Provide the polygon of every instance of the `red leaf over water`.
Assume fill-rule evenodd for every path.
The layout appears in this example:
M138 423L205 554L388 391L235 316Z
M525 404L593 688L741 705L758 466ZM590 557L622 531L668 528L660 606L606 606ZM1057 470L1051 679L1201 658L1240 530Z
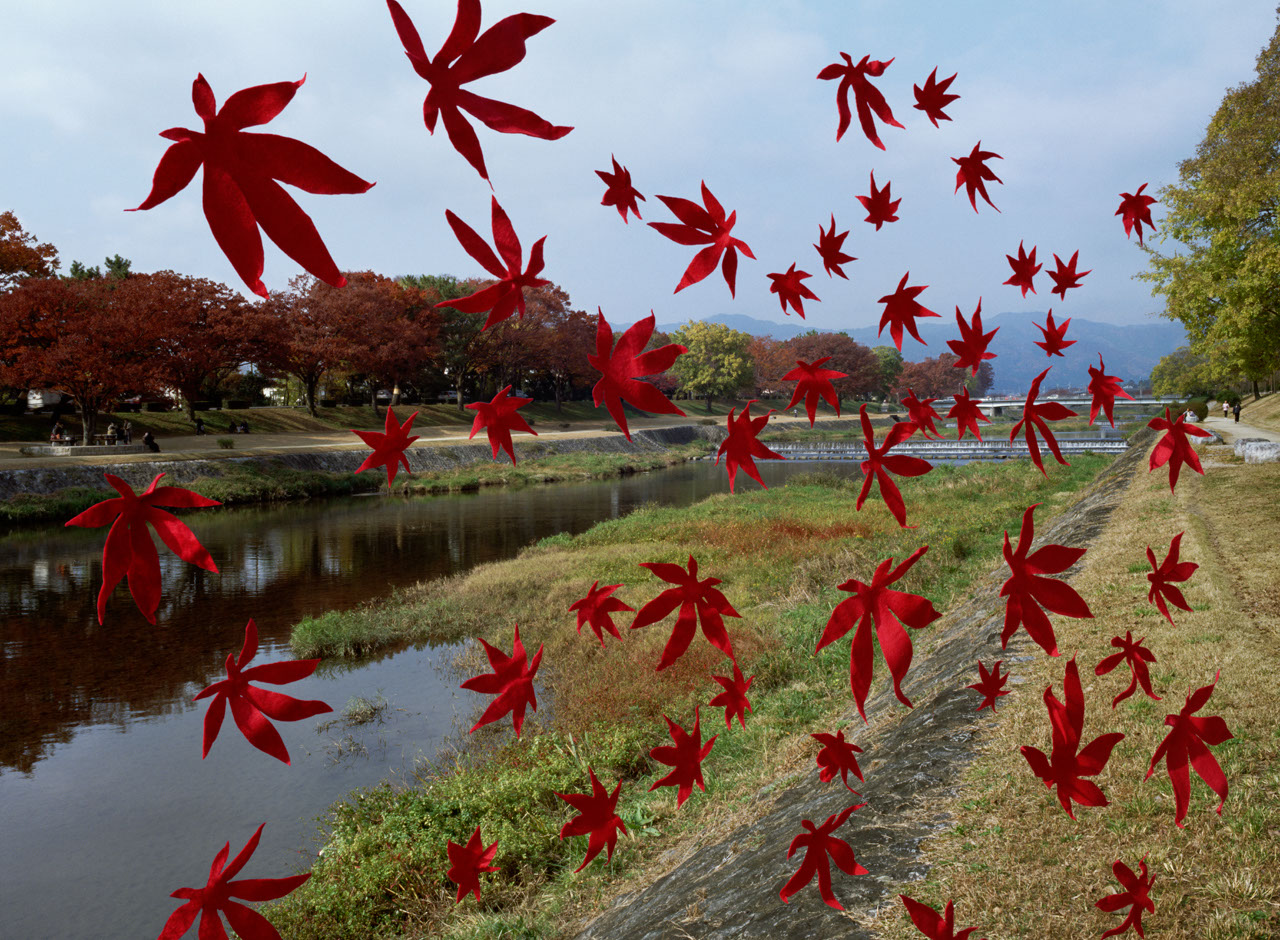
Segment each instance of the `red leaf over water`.
M1154 225L1151 217L1150 206L1156 203L1156 198L1142 194L1147 184L1143 183L1134 193L1121 193L1122 202L1114 215L1121 215L1127 238L1131 236L1131 231L1136 229L1140 245L1143 244L1143 235L1142 226L1144 222L1153 233Z
M947 344L958 358L952 366L961 369L970 368L972 375L976 376L983 360L996 358L996 354L986 351L999 328L984 334L982 327L980 297L970 324L965 321L958 306L954 311L961 336L960 340L948 340Z
M498 392L490 402L468 403L465 407L477 412L469 437L473 438L478 431L485 429L495 461L500 448L505 451L514 466L516 462L511 435L512 430L537 434L516 411L530 403L532 398L507 397L512 386L508 385Z
M736 222L736 211L726 216L724 208L702 181L701 190L704 208L689 200L670 196L657 196L681 222L677 223L646 223L671 240L683 245L709 245L694 256L673 293L706 278L724 258L720 269L733 297L734 293L739 249L749 258L755 258L748 244L730 234Z
M879 325L878 336L882 333L885 326L889 324L891 335L897 349L901 351L904 326L908 333L919 342L926 345L917 330L915 319L921 317L940 317L937 313L926 308L915 300L929 285L905 287L909 276L909 271L902 278L894 294L882 296L877 302L886 304Z
M645 197L632 186L630 172L624 167L619 165L615 157L611 156L613 172L594 171L608 187L600 205L616 207L625 224L628 222L627 211L632 212L637 219L641 219L637 201L645 201Z
M837 416L840 415L839 399L832 384L833 379L846 378L848 374L820 367L832 357L828 356L815 360L812 364L797 359L797 366L783 376L783 381L796 381L797 385L786 408L792 408L803 399L812 428L816 419L816 406L820 397L835 409Z
M914 926L931 940L968 940L970 934L976 931L976 927L964 928L956 934L954 919L954 902L948 899L943 914L939 915L935 909L902 894L898 896L905 906Z
M542 645L529 663L527 652L520 639L518 624L515 624L512 655L508 656L482 638L477 638L484 648L493 672L474 677L463 682L459 687L479 693L498 696L488 706L474 726L470 729L470 733L487 724L495 721L510 712L517 738L521 732L527 706L537 712L537 701L533 681L544 651Z
M1119 377L1105 375L1105 365L1099 352L1099 368L1088 367L1089 380L1088 389L1092 397L1090 409L1090 427L1093 424L1100 409L1104 412L1111 426L1115 427L1113 413L1115 398L1120 397L1132 400L1132 396L1123 390Z
M1028 554L1034 539L1034 511L1039 504L1033 504L1024 511L1017 549L1011 548L1007 530L1004 536L1003 555L1012 573L1002 586L1000 596L1008 598L1001 639L1003 649L1021 624L1029 636L1051 656L1059 655L1051 622L1043 609L1062 615L1078 618L1093 618L1088 605L1072 587L1063 581L1045 576L1065 572L1085 554L1086 549L1053 544L1043 546L1033 553Z
M701 763L709 755L717 736L712 736L704 745L701 739L699 709L695 708L695 721L691 730L687 731L664 715L674 745L654 747L649 754L656 761L674 768L670 773L656 781L650 788L650 792L662 786L677 786L677 809L690 796L694 783L705 792L705 786L702 775Z
M946 418L956 420L959 431L957 440L964 438L967 429L981 442L982 438L978 425L979 422L988 423L992 422L971 399L967 389L963 389L954 395L954 404L947 413Z
M610 595L621 585L616 584L600 588L598 579L589 590L586 596L576 601L567 609L571 612L577 611L577 630L580 636L583 624L589 624L603 647L604 643L603 634L606 630L620 641L622 637L612 619L612 614L635 610L620 599Z
M1154 914L1155 906L1150 897L1150 891L1155 878L1149 878L1145 857L1140 862L1141 876L1137 875L1127 866L1117 859L1113 865L1113 873L1125 890L1106 896L1095 902L1095 907L1106 912L1115 912L1126 906L1133 905L1121 924L1104 932L1099 940L1122 934L1133 928L1140 937L1145 937L1141 920L1143 910Z
M675 662L688 648L696 632L699 620L707 640L736 663L730 640L723 622L723 617L741 617L716 586L722 581L716 578L698 579L698 564L690 554L687 569L672 563L640 563L657 577L678 586L664 591L642 607L631 625L631 629L638 629L663 620L679 607L676 621L657 668L660 672Z
M808 819L802 820L803 832L794 838L789 848L787 859L791 858L798 849L805 848L805 855L798 869L779 892L784 903L789 903L789 898L808 884L817 875L819 894L826 904L838 910L845 910L835 897L832 888L830 864L833 860L839 869L851 875L868 874L867 870L857 863L853 852L848 843L831 835L833 831L841 826L853 812L867 804L863 803L849 807L837 814L830 815L822 825L817 827Z
M448 840L446 849L451 866L445 876L459 886L455 903L460 903L465 895L472 892L477 902L482 900L478 874L485 872L495 872L500 869L492 865L497 849L497 839L486 848L481 838L480 827L478 824L467 844L463 846Z
M823 745L815 758L820 770L819 777L822 782L831 782L838 774L849 792L859 795L848 783L847 776L851 771L860 781L864 779L855 755L863 750L851 742L846 741L842 730L837 730L836 734L824 733L811 733L813 738Z
M709 706L724 706L725 716L726 729L730 727L732 718L737 717L741 727L745 728L745 711L752 710L747 694L755 677L744 678L740 669L735 661L732 678L718 675L710 676L714 681L721 685L724 690L710 700Z
M819 232L819 243L813 245L823 261L824 269L829 276L838 275L847 280L847 277L840 266L858 259L856 257L845 254L842 249L845 240L849 234L848 230L839 234L835 232L836 225L833 213L830 222L830 230L824 230L820 225Z
M929 398L922 401L915 396L913 390L909 386L907 395L901 397L900 401L907 408L910 423L914 423L924 438L928 439L931 434L935 438L940 440L944 437L937 431L934 422L943 417L931 407L936 398Z
M1092 269L1077 273L1078 250L1072 254L1069 264L1064 264L1055 252L1054 257L1056 269L1048 272L1055 285L1051 293L1058 293L1065 302L1067 290L1080 287L1080 280L1091 272Z
M996 661L989 673L984 664L979 660L978 665L980 677L979 682L965 686L978 692L984 697L977 708L978 712L989 705L995 713L997 698L1011 693L1003 688L1009 677L1009 673L1001 674L1000 667L1003 661Z
M913 91L916 101L914 108L923 112L937 128L939 120L952 120L942 111L946 107L961 97L947 92L949 87L956 77L957 73L939 83L936 78L937 67L935 67L926 80L924 86L913 85Z
M894 117L882 93L869 82L868 77L880 77L894 60L881 61L873 60L866 54L855 66L849 53L840 52L845 64L833 63L823 68L816 77L820 80L841 79L837 91L839 122L836 139L840 140L850 124L852 116L848 100L849 92L853 92L860 125L868 140L881 150L885 149L874 125L873 114L885 123L900 128L904 127Z
M1033 283L1034 275L1041 270L1042 266L1035 263L1037 247L1033 247L1030 253L1026 254L1022 241L1020 241L1017 259L1010 255L1005 255L1014 273L1010 278L1003 283L1020 288L1024 299L1028 290L1035 294Z
M731 409L727 417L728 434L716 454L716 464L724 455L732 494L734 490L736 473L740 469L766 489L755 463L755 459L786 459L758 440L758 434L763 430L774 411L770 410L767 414L754 418L750 414L750 407L756 400L747 401L739 417L734 418L735 407Z
M1126 631L1126 635L1122 640L1119 636L1112 637L1111 644L1121 651L1106 657L1095 667L1095 674L1100 676L1108 673L1117 667L1121 661L1126 661L1131 669L1131 681L1128 687L1113 699L1113 710L1119 702L1132 695L1140 682L1144 692L1153 700L1161 700L1160 696L1155 695L1151 687L1147 664L1156 662L1154 654L1142 645L1145 636L1137 641L1132 640L1131 631Z
M589 835L588 849L585 859L575 872L581 871L599 852L607 847L607 859L610 860L620 832L629 835L624 823L616 811L622 781L620 779L611 795L596 777L592 768L588 767L592 790L591 794L555 794L578 811L578 815L567 821L560 831L560 839L583 835Z
M771 273L767 275L771 281L770 292L778 294L781 307L785 315L789 304L800 317L804 319L803 299L820 301L819 297L806 286L801 283L802 280L811 276L808 272L796 270L796 266L793 262L785 273Z
M932 465L920 458L907 455L889 455L889 450L909 438L917 428L912 422L899 422L894 424L878 448L875 444L874 432L864 404L860 408L860 417L864 434L863 444L868 453L868 459L859 465L865 477L856 505L856 510L860 511L869 493L873 481L878 483L881 496L889 510L901 527L906 528L906 508L900 492L889 473L910 477L920 476L932 470Z
M1172 728L1155 752L1144 780L1151 778L1159 761L1164 758L1175 798L1175 823L1181 829L1189 807L1190 786L1189 767L1193 769L1221 800L1216 810L1220 817L1228 791L1228 782L1216 759L1208 749L1233 738L1224 720L1217 716L1195 717L1195 713L1207 704L1221 673L1216 673L1213 682L1188 695L1180 714L1166 716L1165 724Z
M614 346L612 328L598 307L597 354L587 356L588 363L602 375L592 389L594 406L598 408L603 403L627 439L631 440L623 406L624 401L651 413L686 415L683 411L664 396L650 383L638 381L641 376L661 373L670 368L678 356L688 351L684 345L670 344L642 353L655 328L655 317L653 313L629 327Z
M967 157L951 158L959 167L956 177L955 192L964 184L972 207L976 214L976 196L980 195L996 212L1000 211L990 200L985 187L986 181L1003 182L986 164L986 160L1003 158L994 152L981 151L981 141L979 141Z
M886 184L881 190L877 188L874 179L874 169L870 175L870 194L866 196L856 196L868 213L864 221L875 225L878 232L883 224L898 221L897 211L902 199L892 200L891 195L891 182Z
M1058 463L1065 466L1069 464L1062 456L1055 439L1046 422L1062 420L1068 417L1077 416L1077 413L1056 401L1036 402L1041 383L1050 370L1046 369L1033 380L1025 404L1022 418L1013 426L1010 436L1011 443L1017 435L1019 430L1025 427L1025 438L1030 456L1033 462L1042 473L1047 476L1041 457L1037 433L1043 435L1045 443Z
M1181 539L1184 533L1180 531L1171 541L1169 548L1163 561L1157 566L1154 553L1149 545L1146 550L1148 559L1153 571L1146 575L1151 585L1148 595L1148 601L1155 604L1161 613L1172 625L1176 626L1169 612L1166 601L1183 610L1189 612L1193 609L1187 602L1180 589L1174 586L1175 583L1187 581L1198 568L1198 564L1179 561Z
M1074 340L1065 340L1065 335L1070 323L1070 317L1060 324L1055 324L1052 308L1047 313L1045 325L1034 324L1042 333L1045 341L1036 341L1035 345L1045 350L1047 356L1055 355L1065 358L1061 350L1075 344Z
M1203 475L1203 469L1187 435L1209 438L1213 434L1187 422L1185 412L1173 420L1170 416L1170 412L1167 407L1165 416L1154 418L1148 423L1148 427L1166 432L1153 449L1149 461L1149 472L1168 463L1169 469L1170 491L1174 491L1183 463L1189 465L1194 471Z
M380 466L385 466L389 488L392 484L402 462L406 472L412 472L404 451L420 436L409 437L408 433L419 412L415 411L402 426L395 417L392 409L387 407L385 417L385 431L381 433L350 429L373 451L356 470L356 474Z

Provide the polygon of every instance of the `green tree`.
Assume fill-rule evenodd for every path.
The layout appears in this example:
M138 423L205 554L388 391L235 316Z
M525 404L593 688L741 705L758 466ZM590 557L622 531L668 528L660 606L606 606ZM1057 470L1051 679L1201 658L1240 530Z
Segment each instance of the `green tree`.
M1216 384L1213 380L1209 362L1205 356L1195 353L1186 345L1163 357L1153 369L1151 375L1151 385L1153 393L1160 396L1174 396L1182 398L1199 397L1213 397L1216 393Z
M877 346L872 349L872 353L876 356L879 364L879 383L874 391L881 401L886 401L898 384L898 379L904 369L904 361L901 353L897 348L890 346Z
M484 341L482 337L483 315L467 313L451 307L443 307L438 309L441 315L439 342L433 365L437 380L456 393L456 407L461 412L464 407L464 389L477 374L476 367L478 352ZM470 296L489 282L461 281L450 275L424 275L404 275L398 279L403 286L417 288L437 302Z
M671 341L686 346L689 351L678 358L670 371L678 380L682 389L695 398L705 398L709 414L714 397L732 396L744 389L752 387L754 380L754 363L748 349L753 337L744 332L734 330L722 324L692 321L685 324L671 334Z
M106 270L106 277L115 280L123 280L132 276L131 261L122 257L118 253L112 257L103 259ZM77 260L73 260L70 266L68 279L75 280L94 280L103 278L102 269L97 266L87 267Z

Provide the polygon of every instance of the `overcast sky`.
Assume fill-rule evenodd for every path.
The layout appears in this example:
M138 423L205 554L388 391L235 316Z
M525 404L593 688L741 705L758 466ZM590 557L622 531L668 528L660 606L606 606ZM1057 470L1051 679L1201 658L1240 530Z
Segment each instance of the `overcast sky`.
M660 323L731 312L784 321L766 276L797 262L822 303L806 302L807 323L832 330L873 324L903 274L928 287L920 302L950 318L956 304L969 314L981 295L984 312L1043 311L1117 323L1139 323L1161 308L1144 283L1132 280L1145 258L1114 215L1121 193L1175 181L1177 162L1192 154L1227 87L1253 78L1254 59L1277 25L1272 0L1205 2L941 3L759 0L485 0L482 30L513 12L541 13L558 22L530 40L523 63L467 87L576 129L558 142L495 133L475 122L496 192L526 248L546 234L546 275L569 291L574 304L624 324L655 310ZM431 137L422 122L423 83L404 56L385 4L376 0L61 0L9 5L0 39L1 209L12 208L28 230L59 248L63 267L121 253L140 271L170 269L243 287L215 243L201 212L199 180L155 210L125 213L144 199L166 142L156 134L172 126L202 127L191 105L191 81L202 71L221 103L238 88L308 76L288 109L261 130L302 139L377 186L362 196L297 195L342 270L479 275L444 220L448 207L488 239L490 188L451 147L442 126ZM759 260L741 259L736 301L718 274L672 295L693 252L599 204L611 153L631 170L645 221L674 221L655 194L697 198L702 179L738 220L735 231ZM814 77L841 52L895 61L877 82L904 128L883 127L881 152L854 126L837 142L836 82ZM988 184L999 214L980 201L977 215L955 187L955 163L979 141L1003 157L990 163L1004 184ZM914 108L912 91L935 66L960 97L939 130ZM447 35L457 6L449 0L404 0L431 55ZM833 212L852 255L848 281L828 278L812 245ZM871 169L901 202L900 220L875 232L859 202ZM1020 239L1039 248L1038 297L1003 284ZM1090 274L1064 303L1049 293L1053 252L1067 259L1076 249ZM264 283L281 290L300 268L268 243Z

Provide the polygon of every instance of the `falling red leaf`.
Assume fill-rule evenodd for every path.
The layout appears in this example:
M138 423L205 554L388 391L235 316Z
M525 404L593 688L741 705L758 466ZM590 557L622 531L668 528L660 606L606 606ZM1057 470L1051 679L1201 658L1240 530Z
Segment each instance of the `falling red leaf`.
M751 705L746 696L755 677L744 678L740 669L735 661L733 678L716 675L710 677L725 689L710 700L709 706L724 706L726 728L730 728L732 718L737 716L741 727L745 728L745 711L752 711Z
M1129 686L1113 699L1113 710L1119 702L1132 695L1139 683L1146 694L1153 700L1162 699L1152 691L1147 663L1152 663L1156 661L1154 653L1142 645L1145 636L1137 641L1132 640L1131 631L1127 630L1125 638L1113 637L1110 643L1121 651L1104 658L1095 668L1095 674L1100 676L1108 673L1114 669L1124 660L1130 665L1132 677Z
M1121 193L1122 202L1114 215L1121 215L1127 238L1131 237L1131 231L1136 229L1140 245L1144 244L1142 226L1145 223L1153 233L1154 225L1151 217L1150 206L1156 203L1157 199L1142 193L1148 183L1144 183L1133 193Z
M900 402L907 408L910 423L914 423L927 440L931 435L938 440L944 438L936 429L934 422L943 417L931 407L936 398L929 398L922 401L915 396L913 390L909 386L907 395L901 397Z
M1165 724L1172 728L1155 752L1144 781L1152 776L1156 765L1164 757L1175 798L1176 812L1175 823L1181 829L1189 807L1190 788L1189 767L1221 798L1216 811L1220 817L1228 791L1228 782L1216 759L1208 749L1233 738L1224 720L1217 716L1194 717L1194 713L1204 707L1218 682L1219 672L1212 683L1188 695L1185 704L1178 715L1166 715Z
M127 578L129 589L141 613L153 626L160 599L160 572L158 555L146 525L150 522L166 546L184 560L215 573L219 570L207 551L188 527L175 516L156 507L165 506L185 508L217 506L219 502L183 488L156 485L165 473L157 474L144 494L136 494L123 479L105 472L104 477L121 496L97 503L66 522L66 526L99 527L112 523L104 544L102 562L103 583L96 600L99 624L103 623L107 599L123 577Z
M1141 876L1137 875L1118 859L1113 863L1113 873L1125 890L1106 896L1095 902L1095 907L1106 912L1115 912L1126 906L1133 905L1121 924L1104 932L1099 940L1122 934L1133 928L1140 937L1145 937L1141 920L1143 909L1153 914L1156 908L1150 897L1150 891L1155 878L1149 878L1145 857L1140 862Z
M811 276L808 272L796 270L796 266L793 262L785 273L771 273L767 275L771 281L770 292L778 294L781 308L786 314L788 304L804 319L803 298L821 302L820 298L800 281Z
M511 435L512 430L538 435L516 411L534 399L506 396L512 387L508 385L498 392L490 402L467 403L464 407L477 411L469 437L473 438L478 431L485 428L495 461L500 448L505 451L514 466L516 462Z
M736 222L736 211L726 216L724 209L707 187L704 180L700 187L705 208L687 199L659 195L658 197L681 222L677 223L646 223L669 239L683 245L708 245L694 256L673 293L706 278L724 258L720 269L733 297L735 295L735 284L738 259L736 251L740 250L748 257L754 259L754 255L746 243L730 234Z
M845 254L842 249L845 240L849 234L848 230L839 234L835 233L836 223L832 213L829 231L819 227L819 243L813 245L823 261L824 269L829 276L838 275L845 279L848 279L842 269L843 264L857 260L856 257Z
M968 940L970 934L976 931L976 927L964 928L956 934L954 919L954 902L948 899L943 914L939 915L935 909L902 894L898 896L905 906L914 926L931 940Z
M838 142L849 127L852 117L848 99L849 91L853 92L860 125L868 140L881 150L885 149L874 125L873 114L885 123L900 128L904 127L894 117L882 93L869 82L868 77L880 77L895 59L885 61L871 60L867 54L855 66L849 53L840 52L844 65L833 63L823 68L817 75L818 80L828 80L841 79L837 91L837 101L839 121L836 139Z
M887 507L901 527L906 528L906 508L899 489L888 474L892 473L909 477L920 476L932 470L932 465L923 459L907 455L889 455L889 450L909 438L916 428L911 422L899 422L894 424L879 447L875 446L874 432L864 404L859 408L864 436L864 446L868 453L868 460L862 462L860 468L866 477L856 503L856 510L860 511L874 481L878 482L881 495Z
M157 167L149 196L134 211L151 209L185 189L203 164L203 211L217 243L249 289L264 298L269 295L261 280L264 258L259 227L288 256L319 279L339 288L346 283L310 218L278 183L282 182L316 194L362 194L374 185L352 174L309 145L290 137L244 132L246 127L268 123L288 105L305 79L250 87L234 93L218 112L214 93L201 73L191 87L196 113L204 120L204 133L184 128L170 128L159 135L175 143L166 150Z
M635 609L618 598L610 596L621 585L617 584L600 588L598 579L589 590L586 596L576 601L567 609L571 612L577 611L577 630L580 636L583 624L589 624L603 647L604 643L603 634L606 630L620 641L622 637L612 619L612 614Z
M870 194L866 196L860 195L856 197L867 211L868 215L864 221L874 224L878 232L883 224L898 221L897 211L902 198L891 200L891 182L886 184L883 189L877 189L874 179L874 169L870 175Z
M984 333L982 327L980 298L970 323L966 322L957 306L955 312L956 320L961 336L960 340L948 340L947 344L958 357L952 366L961 369L970 368L972 375L977 376L982 361L996 358L996 354L987 352L988 346L1000 328Z
M537 701L533 681L544 651L542 645L529 663L527 652L520 639L518 624L515 624L512 655L508 656L482 638L478 638L484 648L493 672L479 675L463 682L460 687L477 693L497 696L487 707L469 733L499 719L507 713L511 714L516 736L520 736L527 706L537 712Z
M1212 437L1211 433L1186 422L1185 413L1172 420L1167 406L1165 416L1154 418L1148 423L1148 427L1166 432L1152 451L1149 462L1149 472L1167 463L1169 467L1170 491L1174 491L1183 463L1189 465L1194 471L1203 475L1203 469L1187 435L1198 437Z
M1010 443L1017 436L1019 429L1025 427L1025 438L1030 456L1034 464L1047 476L1041 457L1037 435L1037 431L1042 435L1050 451L1059 464L1069 466L1068 462L1063 458L1053 435L1046 422L1062 420L1078 414L1056 401L1036 402L1041 383L1051 369L1046 369L1033 380L1025 404L1022 418L1013 426L1010 436Z
M837 418L840 414L839 399L832 384L832 380L848 377L845 373L820 367L832 357L828 356L817 359L812 364L797 359L797 366L782 377L784 381L796 381L797 385L786 408L792 408L803 398L811 426L815 423L817 402L820 397L835 409Z
M1043 265L1037 265L1035 260L1037 248L1033 246L1029 255L1025 252L1022 240L1020 242L1017 259L1009 255L1005 255L1014 273L1010 278L1002 283L1020 288L1024 299L1028 290L1036 294L1033 284L1033 276L1039 272Z
M1055 252L1054 257L1056 269L1048 272L1055 285L1051 293L1058 293L1065 302L1067 290L1081 287L1079 281L1090 273L1092 269L1077 273L1076 269L1079 250L1072 254L1069 264L1064 264Z
M736 409L732 407L727 417L728 434L716 454L716 464L724 456L732 494L734 490L736 473L740 469L762 486L766 488L755 464L755 459L785 459L782 455L775 452L758 440L758 434L763 430L774 411L770 410L767 414L754 418L750 414L750 406L757 401L753 399L747 402L739 416L735 420L734 413Z
M871 683L873 668L872 627L892 677L895 695L905 705L913 707L899 686L910 665L913 651L910 637L903 625L916 629L922 628L941 616L929 600L920 596L890 589L927 551L928 545L921 547L894 569L892 557L881 561L869 585L852 578L838 586L841 591L853 592L854 596L841 601L833 610L814 653L840 639L856 626L856 631L851 643L850 666L851 690L860 714L866 722L864 705Z
M1055 355L1065 358L1061 350L1075 344L1074 340L1065 340L1065 335L1070 323L1070 317L1060 324L1055 324L1052 309L1048 310L1045 325L1034 324L1042 333L1044 341L1036 341L1035 345L1045 350L1047 356Z
M915 300L929 285L905 287L909 276L909 270L902 278L893 294L882 296L877 302L885 304L877 335L880 336L885 326L889 324L891 335L897 349L901 351L904 326L909 334L922 344L927 345L919 335L915 322L917 317L941 317L937 313L926 308Z
M215 856L206 886L198 889L186 887L177 889L170 896L187 901L170 915L157 940L179 940L199 916L201 921L198 930L200 940L227 940L227 935L219 914L220 910L241 940L280 940L280 935L267 919L256 911L231 899L238 898L253 901L263 901L283 898L311 877L310 872L284 878L230 880L241 871L258 846L264 822L228 866L226 862L229 854L229 841Z
M1011 693L1003 688L1009 677L1009 673L1000 674L1000 667L1003 661L998 660L989 673L981 661L977 662L980 676L979 682L965 686L978 692L984 697L977 708L978 712L989 705L995 713L997 698Z
M967 157L951 158L959 167L956 177L955 192L964 184L972 207L976 214L976 196L980 195L996 212L1000 211L991 201L985 187L986 181L1003 182L986 164L986 160L1003 158L994 152L981 151L981 141L979 141Z
M1048 758L1037 748L1027 745L1021 746L1021 752L1035 774L1050 788L1057 786L1057 798L1064 809L1074 821L1072 802L1085 806L1106 806L1109 802L1100 788L1094 783L1082 778L1094 776L1102 772L1115 745L1126 736L1120 732L1102 735L1080 750L1084 713L1084 699L1074 655L1067 665L1063 684L1065 705L1052 696L1052 686L1046 686L1043 699L1048 710L1052 731L1052 753Z
M387 407L385 417L385 433L372 432L350 429L373 451L354 473L358 474L368 469L384 466L387 474L388 486L392 485L401 463L407 472L412 472L404 451L420 436L409 437L408 433L419 412L415 411L401 426L391 408Z
M708 641L736 663L730 640L722 617L741 617L715 585L723 582L716 578L698 579L698 564L690 554L687 570L676 564L666 563L640 563L657 577L678 586L664 591L642 607L631 625L631 629L639 629L664 619L679 607L678 616L657 668L659 672L671 665L686 651L694 636L699 622Z
M601 201L602 206L615 206L624 222L628 223L627 212L632 212L637 219L641 219L637 199L645 202L645 198L632 186L630 172L619 164L615 157L611 155L613 172L594 171L608 187Z
M978 422L991 423L991 419L987 418L978 405L971 398L967 389L963 389L953 396L955 403L947 413L946 418L956 420L959 431L957 440L963 439L966 430L971 431L974 437L981 441L982 437L978 426Z
M664 714L674 745L659 746L650 750L650 756L656 761L674 768L670 773L658 780L649 788L651 792L659 787L668 786L677 786L677 808L681 807L691 794L694 783L705 792L701 763L709 754L718 735L712 736L704 745L702 741L698 708L695 708L695 721L691 730L687 731Z
M458 885L458 889L455 903L459 903L469 893L473 893L477 903L482 899L478 874L485 872L497 872L498 868L492 864L496 854L497 840L486 848L481 838L479 824L464 847L448 839L446 849L451 866L445 876Z
M614 346L612 328L598 307L597 354L587 356L588 363L603 375L592 389L594 406L598 408L603 403L627 439L631 440L622 402L626 401L641 409L652 413L686 415L683 411L664 396L650 383L638 381L638 377L663 372L670 368L678 356L688 351L684 345L671 344L642 353L655 328L655 317L653 313L629 327Z
M957 73L939 83L936 78L937 67L935 67L926 80L924 87L913 85L913 91L916 101L914 109L922 111L937 128L939 120L952 120L942 110L958 99L958 95L948 93L949 87L956 77Z
M1088 389L1092 397L1090 409L1090 426L1092 426L1100 409L1104 412L1111 426L1115 427L1113 412L1116 396L1133 400L1131 395L1124 391L1119 377L1106 375L1104 363L1099 352L1099 368L1088 367L1089 380Z
M624 823L616 811L622 780L618 782L612 794L605 789L596 776L592 768L588 767L592 790L591 794L555 794L578 811L578 815L567 821L560 831L560 839L589 834L588 850L585 859L575 872L580 872L603 849L607 848L607 859L611 861L619 830L624 834L629 835Z
M1029 636L1051 656L1059 655L1052 625L1044 609L1060 615L1078 618L1093 618L1088 605L1072 587L1063 581L1045 576L1065 572L1085 554L1086 549L1049 544L1028 555L1034 539L1034 511L1039 503L1029 506L1024 512L1017 548L1012 550L1007 530L1004 535L1003 555L1012 573L1001 588L1000 596L1008 598L1001 639L1003 649L1021 624Z
M841 826L853 812L865 806L863 802L828 817L825 823L818 828L808 819L801 820L804 831L795 837L790 845L787 857L789 860L799 848L805 849L805 855L798 869L779 892L784 903L817 876L819 892L825 903L838 910L845 910L835 897L832 889L830 864L833 860L839 869L850 875L868 874L867 870L857 863L853 852L848 843L831 835L833 831Z
M285 684L311 676L321 659L276 662L245 668L258 652L258 634L253 618L247 622L243 646L237 659L228 653L225 666L227 678L213 683L193 697L193 701L214 696L204 718L202 759L206 757L220 730L228 702L236 725L253 746L287 764L291 763L287 750L279 734L269 720L296 721L333 711L330 706L320 700L301 700L276 692L251 686L250 682Z
M481 5L479 0L459 0L453 28L433 60L429 59L415 26L397 0L388 0L389 11L405 52L415 72L431 85L423 106L424 124L433 135L438 117L442 119L452 146L473 166L484 180L489 180L479 140L470 122L459 111L466 111L493 130L506 134L517 133L546 140L560 139L574 128L567 126L555 126L530 111L464 90L462 86L476 79L509 70L526 57L525 41L556 22L550 17L522 13L506 17L480 35Z
M495 283L463 298L441 301L435 307L451 307L467 313L489 312L482 330L518 314L522 320L526 309L523 289L549 285L551 281L537 277L544 267L543 246L546 236L539 238L532 247L527 268L521 273L522 248L509 218L495 198L491 197L491 223L497 255L477 233L450 210L446 210L446 218L459 242L468 254L498 279Z
M1187 581L1199 567L1197 563L1179 562L1180 544L1184 532L1179 532L1171 541L1169 548L1163 561L1157 566L1154 553L1149 545L1146 550L1148 559L1153 571L1146 576L1151 584L1148 595L1148 603L1154 603L1161 613L1174 626L1166 601L1189 613L1192 609L1179 589L1173 583Z
M860 781L864 779L855 755L863 750L851 742L846 741L842 730L837 730L836 734L824 733L813 733L809 735L823 745L815 759L820 769L819 778L822 782L831 782L838 774L848 790L856 795L861 795L848 784L847 777L851 771Z

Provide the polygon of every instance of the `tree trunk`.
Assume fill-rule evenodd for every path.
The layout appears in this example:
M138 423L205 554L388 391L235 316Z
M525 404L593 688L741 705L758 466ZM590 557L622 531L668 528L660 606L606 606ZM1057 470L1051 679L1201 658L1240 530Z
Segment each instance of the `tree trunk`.
M455 388L456 396L456 407L460 414L464 409L464 404L462 394L461 381L459 380Z
M554 380L553 383L557 412L562 414L562 393L561 384L558 380Z
M377 400L377 382L371 382L370 399L373 412L375 417L382 417L381 413L379 412Z
M318 417L316 402L317 389L319 377L305 380L305 399L306 405L311 416Z
M712 412L712 408L713 396L708 394L706 401L706 413L709 414Z
M391 402L391 406L394 407L400 404L400 397L401 393L399 384L396 381L393 385Z
M1259 382L1255 379L1252 380L1252 387L1254 399L1256 401L1260 399Z

